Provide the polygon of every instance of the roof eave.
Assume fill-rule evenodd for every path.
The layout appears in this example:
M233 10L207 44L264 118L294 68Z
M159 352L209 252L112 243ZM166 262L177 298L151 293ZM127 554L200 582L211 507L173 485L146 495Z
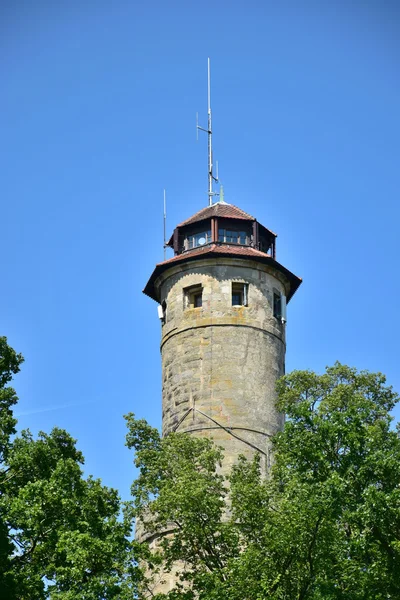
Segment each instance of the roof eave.
M188 254L182 255L182 259L171 262L167 261L162 263L157 264L144 289L143 293L157 302L160 300L157 296L154 284L157 278L165 271L170 268L183 262L202 260L205 258L216 258L220 257L229 258L235 258L234 254L228 253L210 251L205 255L197 255L191 256ZM268 255L263 256L237 255L236 257L245 260L250 260L267 264L278 270L287 277L290 285L290 289L287 298L288 304L294 294L302 283L302 279L291 272L285 267Z

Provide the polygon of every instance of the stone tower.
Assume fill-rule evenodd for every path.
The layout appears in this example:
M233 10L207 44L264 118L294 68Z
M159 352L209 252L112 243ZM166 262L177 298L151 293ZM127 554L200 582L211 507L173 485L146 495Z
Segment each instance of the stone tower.
M225 460L223 468L227 471L240 453L251 457L256 450L260 453L266 469L270 461L270 438L283 425L283 417L275 408L275 382L285 371L285 346L286 306L302 281L276 260L276 235L239 208L221 201L203 209L177 226L168 244L174 251L175 256L157 265L143 292L159 303L159 314L162 324L161 346L162 364L162 413L163 435L173 431L187 432L193 435L212 437L216 443L224 447Z

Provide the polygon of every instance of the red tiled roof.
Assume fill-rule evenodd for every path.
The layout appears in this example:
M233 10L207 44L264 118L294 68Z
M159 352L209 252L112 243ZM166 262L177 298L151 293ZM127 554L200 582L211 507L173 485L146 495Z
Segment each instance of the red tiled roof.
M257 221L254 217L245 212L239 208L233 205L225 203L217 203L202 209L189 218L177 225L176 229L200 222L212 218L210 217L215 217L248 221ZM260 226L264 232L268 232L272 236L277 237L275 233L260 224ZM167 243L168 246L172 247L173 243L173 233Z
M195 256L197 257L211 253L216 254L229 254L241 256L248 256L256 258L264 258L268 256L267 254L251 247L225 244L209 244L209 245L185 252L175 256L167 260L157 264L156 266L162 266L182 260L186 260L187 258Z
M180 223L177 227L181 227L187 225L213 217L217 217L237 219L248 220L255 221L254 217L243 211L239 208L233 205L225 203L217 203L202 209L186 220Z

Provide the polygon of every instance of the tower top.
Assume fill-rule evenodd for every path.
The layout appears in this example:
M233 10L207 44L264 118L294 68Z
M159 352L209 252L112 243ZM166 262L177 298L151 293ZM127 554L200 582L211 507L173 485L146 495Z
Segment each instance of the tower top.
M176 226L172 235L165 245L173 249L175 256L157 265L143 292L155 300L159 301L156 281L159 276L171 267L183 263L206 259L216 259L220 261L226 259L238 259L260 263L268 266L281 274L286 282L287 303L301 284L301 279L292 273L282 265L276 261L276 234L262 225L252 216L234 205L220 201L202 209Z

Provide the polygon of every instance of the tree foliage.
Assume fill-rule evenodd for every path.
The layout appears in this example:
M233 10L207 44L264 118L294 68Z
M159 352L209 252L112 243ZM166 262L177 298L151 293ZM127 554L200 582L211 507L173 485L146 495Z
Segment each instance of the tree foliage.
M241 600L378 600L400 598L400 442L398 433L391 428L390 412L399 398L385 383L383 375L360 372L337 363L320 376L308 371L293 372L278 383L279 409L287 415L286 427L274 439L274 465L268 477L262 474L258 457L249 463L242 457L234 467L226 482L218 472L223 453L207 439L198 439L176 433L161 439L158 433L144 422L128 416L128 445L135 449L140 474L132 489L135 500L135 515L146 522L147 529L160 535L160 547L148 560L147 578L141 597L148 597L153 581L162 572L178 567L183 586L157 597ZM164 534L172 529L173 535Z
M131 557L132 548L129 540L130 526L128 521L120 519L121 503L116 491L102 485L99 480L84 477L82 471L83 457L69 434L63 430L56 428L49 434L41 432L36 440L29 431L24 431L17 438L12 408L17 401L15 391L8 385L23 359L8 346L4 336L0 340L0 587L2 600L41 600L47 598L54 600L94 600L132 597L130 579L135 572Z
M132 487L133 502L122 507L117 492L82 474L83 457L69 433L57 428L36 438L27 430L17 435L13 408L18 399L10 383L24 359L9 347L5 338L0 338L0 588L2 600L120 600L152 598L215 600L384 600L400 598L400 434L392 428L390 413L398 399L381 374L363 373L337 363L321 376L305 370L292 373L278 381L278 406L287 416L285 427L273 440L274 465L267 475L262 471L257 454L251 462L240 456L227 478L220 473L224 452L209 439L174 433L164 438L145 421L128 414L127 446L135 450L135 463L140 473ZM154 595L154 585L170 571L177 577L177 585L167 592ZM134 541L130 537L133 520L156 544Z

